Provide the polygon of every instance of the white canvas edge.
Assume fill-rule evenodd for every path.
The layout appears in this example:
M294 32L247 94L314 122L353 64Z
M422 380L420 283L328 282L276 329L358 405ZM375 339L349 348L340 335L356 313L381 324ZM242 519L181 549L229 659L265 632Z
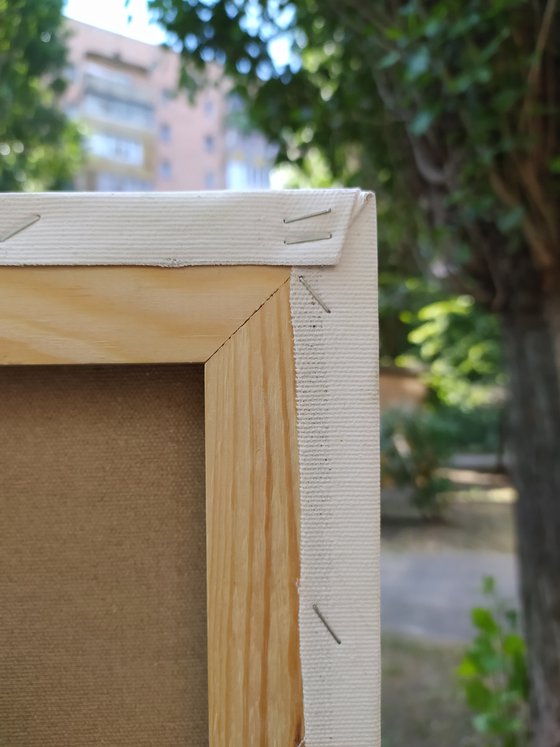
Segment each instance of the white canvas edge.
M0 193L0 265L151 265L168 267L198 265L264 264L275 265L333 265L338 261L347 232L361 199L359 190L286 190L243 193L227 191L206 192L128 193Z
M380 743L379 502L379 423L376 225L374 195L362 194L362 207L350 229L338 265L331 267L293 267L291 279L291 305L295 354L301 509L300 645L304 700L305 747L378 747Z

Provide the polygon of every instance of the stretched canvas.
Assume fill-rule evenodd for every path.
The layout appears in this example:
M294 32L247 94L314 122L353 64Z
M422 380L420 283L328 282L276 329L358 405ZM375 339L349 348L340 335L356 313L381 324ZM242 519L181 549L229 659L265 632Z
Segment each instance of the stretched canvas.
M0 390L2 475L0 539L0 740L12 747L122 745L254 747L379 747L379 609L378 358L375 197L357 190L312 190L252 193L70 194L0 194Z

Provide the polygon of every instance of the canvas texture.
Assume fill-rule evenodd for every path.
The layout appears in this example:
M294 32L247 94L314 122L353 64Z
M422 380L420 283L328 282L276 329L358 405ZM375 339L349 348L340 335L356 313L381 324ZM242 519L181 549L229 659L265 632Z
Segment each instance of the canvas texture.
M349 230L339 264L327 268L294 267L291 282L291 304L294 333L300 472L301 520L300 643L304 698L305 747L377 747L380 743L379 514L379 433L376 223L375 202L372 194L364 194Z
M149 265L172 266L249 264L294 265L332 265L338 261L352 217L360 199L359 190L286 190L274 192L141 193L137 194L71 193L0 194L0 265ZM316 215L312 221L300 219L309 215Z
M0 367L0 472L2 479L0 499L0 744L11 747L202 747L207 743L205 524L203 373L202 366Z

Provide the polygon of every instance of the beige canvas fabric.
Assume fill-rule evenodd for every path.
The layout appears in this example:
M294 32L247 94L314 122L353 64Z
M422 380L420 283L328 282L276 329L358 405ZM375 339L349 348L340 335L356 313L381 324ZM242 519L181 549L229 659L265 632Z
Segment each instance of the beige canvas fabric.
M333 265L340 256L348 228L360 199L359 190L287 190L275 192L139 193L0 194L0 265L160 265L164 266L258 264L287 265ZM314 215L313 220L299 220L307 215Z
M0 745L7 747L196 747L207 745L205 526L203 372L200 366L0 367Z
M305 747L375 747L380 744L379 512L378 353L375 202L372 194L365 194L349 231L339 263L333 267L320 268L300 267L292 270L291 303L294 330L300 467L301 523L300 641L304 697ZM316 612L321 613L338 640L331 635Z

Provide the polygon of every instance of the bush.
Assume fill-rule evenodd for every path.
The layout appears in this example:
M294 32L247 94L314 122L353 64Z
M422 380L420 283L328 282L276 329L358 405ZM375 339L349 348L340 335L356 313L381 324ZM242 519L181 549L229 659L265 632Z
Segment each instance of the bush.
M450 482L436 473L443 466L453 453L455 427L449 420L443 419L436 413L428 410L413 411L394 409L384 413L381 426L381 467L383 484L412 489L411 502L426 517L440 516L445 506L443 494L450 486Z
M457 672L465 693L468 705L473 712L473 726L478 733L484 736L484 747L525 747L528 743L527 719L528 703L528 679L525 644L519 632L517 613L507 607L497 594L493 578L486 578L483 583L483 590L489 601L488 607L479 607L472 610L472 621L477 631L476 637L466 652Z
M504 413L503 406L499 405L479 407L468 410L464 410L458 407L443 407L438 410L441 417L453 423L454 431L454 452L483 453L492 453L497 454L503 447L503 425Z

